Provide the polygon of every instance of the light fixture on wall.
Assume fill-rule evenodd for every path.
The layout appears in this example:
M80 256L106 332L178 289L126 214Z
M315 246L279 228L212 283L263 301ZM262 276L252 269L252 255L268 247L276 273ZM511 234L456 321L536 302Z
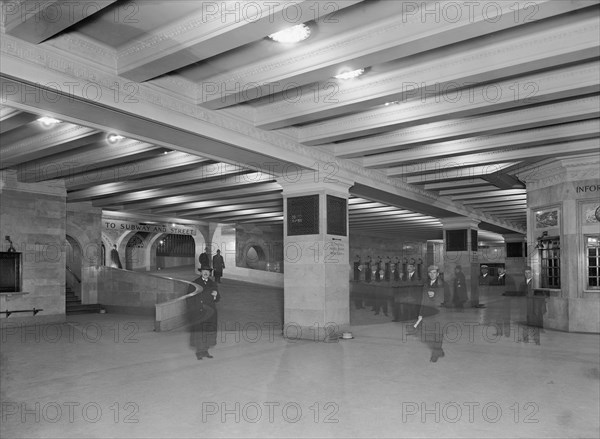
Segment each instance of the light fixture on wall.
M543 247L542 241L548 236L548 232L546 231L544 231L541 236L537 238L537 243L535 247L537 249L542 249Z
M14 247L9 235L6 235L5 238L5 240L9 242L9 247L7 251L11 253L16 252L16 249Z

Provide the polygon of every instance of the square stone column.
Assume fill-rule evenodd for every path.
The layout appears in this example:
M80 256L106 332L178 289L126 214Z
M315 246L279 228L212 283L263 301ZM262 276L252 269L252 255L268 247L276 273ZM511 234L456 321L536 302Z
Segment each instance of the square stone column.
M470 305L471 307L480 308L486 306L481 304L479 299L480 291L479 278L480 270L478 256L478 242L477 238L479 221L474 220L466 217L452 217L450 218L442 218L441 221L444 229L445 261L445 266L439 268L445 273L445 280L452 284L454 273L454 266L460 265L464 274L467 287Z
M349 327L349 272L350 268L349 247L348 199L351 182L329 179L325 181L316 181L311 173L294 180L282 179L284 202L284 337L291 339L304 339L329 342L337 342L341 332Z

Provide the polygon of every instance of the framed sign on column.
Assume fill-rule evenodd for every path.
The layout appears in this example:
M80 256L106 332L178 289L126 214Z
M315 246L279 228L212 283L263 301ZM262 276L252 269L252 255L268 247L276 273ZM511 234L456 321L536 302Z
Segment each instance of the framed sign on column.
M329 195L327 195L327 234L342 236L347 236L347 203L346 199Z
M319 234L319 194L306 196L292 197L287 198L287 236Z

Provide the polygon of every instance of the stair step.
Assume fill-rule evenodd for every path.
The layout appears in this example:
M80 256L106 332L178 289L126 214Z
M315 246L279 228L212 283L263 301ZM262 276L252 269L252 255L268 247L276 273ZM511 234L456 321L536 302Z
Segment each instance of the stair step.
M95 313L99 313L102 308L102 306L98 304L81 304L68 306L67 305L66 314L76 314Z

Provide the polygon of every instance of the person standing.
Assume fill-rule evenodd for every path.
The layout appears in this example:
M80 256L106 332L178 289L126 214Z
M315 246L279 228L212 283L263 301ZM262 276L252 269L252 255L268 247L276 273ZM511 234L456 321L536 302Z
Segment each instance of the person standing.
M200 267L201 276L193 281L203 289L200 293L194 297L194 308L191 313L190 340L191 347L195 349L197 359L208 358L214 358L209 354L208 350L216 345L218 316L216 303L220 301L220 295L217 284L210 277L211 267L205 265Z
M200 267L209 267L211 266L211 262L209 254L210 251L209 247L206 247L204 252L199 256Z
M111 261L110 266L116 268L122 269L122 266L120 260L119 254L116 245L113 245L113 248L110 253L110 257Z
M492 278L489 274L489 270L487 265L480 265L480 273L477 286L471 290L471 307L476 308L483 308L486 306L481 304L479 300L481 294L485 297L489 296L489 287L492 282Z
M427 344L431 352L430 362L436 362L441 357L445 356L442 346L443 342L443 332L442 323L443 309L424 320L425 308L430 307L436 308L436 312L441 307L443 302L448 299L450 292L449 284L440 277L439 267L431 264L428 268L428 278L423 286L422 294L421 307L418 318L417 324L422 321L420 325L421 333L421 341Z
M533 272L531 266L526 266L524 270L524 281L520 285L519 289L520 295L531 296L533 292Z
M414 298L418 296L418 307L420 307L421 291L419 280L416 271L416 266L413 262L407 264L406 269L406 273L402 275L402 283L401 287L395 289L393 315L393 321L398 322L407 318L412 308L414 313Z
M480 270L479 284L482 285L490 285L491 282L491 278L489 274L489 270L487 265L481 265Z
M221 283L221 280L220 280L223 275L223 271L225 267L224 259L221 254L220 250L217 250L215 256L214 255L212 261L212 265L214 272L214 276L215 280L217 283Z
M458 308L462 308L468 297L467 292L466 279L461 266L457 264L455 267L455 274L453 282L453 303L454 307Z

